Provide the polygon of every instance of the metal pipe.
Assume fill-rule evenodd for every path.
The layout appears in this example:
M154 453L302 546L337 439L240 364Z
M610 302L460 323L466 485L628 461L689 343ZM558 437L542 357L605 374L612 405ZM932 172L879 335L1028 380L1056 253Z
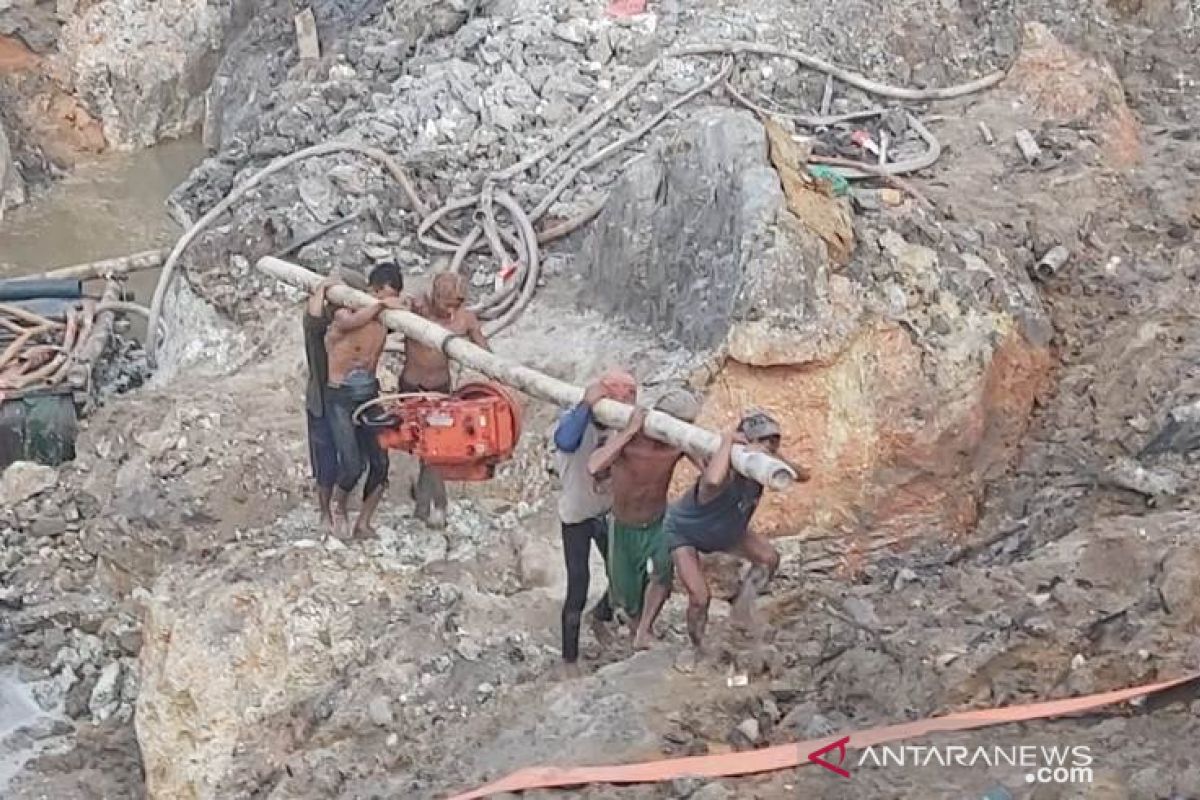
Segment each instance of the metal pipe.
M432 322L409 312L387 310L380 317L388 328L445 353L450 359L529 395L561 407L570 407L583 399L583 389L494 354ZM653 409L647 415L644 432L649 436L699 456L711 456L720 445L720 436ZM766 454L735 446L732 456L732 466L738 472L774 489L784 489L799 477L785 462ZM322 281L321 276L294 264L270 257L263 257L256 265L259 270L295 287L311 291ZM603 425L619 429L628 423L634 407L606 399L596 404L592 412ZM326 292L330 300L342 306L365 307L377 302L370 296L345 286L333 286Z
M156 269L162 266L169 252L164 249L144 251L126 256L101 260L52 270L36 275L27 276L31 279L46 279L75 278L83 280L129 274L135 272Z

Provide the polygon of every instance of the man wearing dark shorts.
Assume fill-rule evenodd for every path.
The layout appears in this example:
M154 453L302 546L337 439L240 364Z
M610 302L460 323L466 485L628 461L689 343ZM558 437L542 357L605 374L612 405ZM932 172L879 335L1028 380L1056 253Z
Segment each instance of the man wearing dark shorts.
M326 298L327 289L338 284L339 280L332 277L319 284L307 301L303 323L305 353L308 371L306 394L306 415L310 462L313 478L317 486L320 522L330 531L333 525L331 503L338 468L337 451L326 409L326 390L328 379L328 361L324 340L334 314ZM339 275L348 285L361 290L366 288L366 282L353 272Z
M703 652L703 637L707 621L710 595L699 557L701 553L723 552L738 556L750 562L752 567L740 591L737 606L748 603L775 573L780 561L779 553L767 539L749 530L749 524L761 499L762 485L733 471L730 465L732 448L735 443L773 455L780 449L781 433L778 423L764 411L746 412L735 430L724 434L718 449L708 461L699 480L683 497L669 507L664 523L664 530L676 571L688 595L687 622L689 635L698 655Z
M377 366L386 342L387 328L379 319L384 310L405 308L402 300L403 278L399 265L386 261L375 266L368 279L369 290L377 302L369 307L358 309L341 308L335 312L325 338L329 374L326 392L326 411L337 452L337 476L333 493L333 522L335 535L345 537L349 526L348 499L365 471L367 475L364 486L362 506L351 533L356 539L372 535L372 518L386 489L388 474L388 455L378 442L375 430L354 420L354 413L364 403L378 396Z

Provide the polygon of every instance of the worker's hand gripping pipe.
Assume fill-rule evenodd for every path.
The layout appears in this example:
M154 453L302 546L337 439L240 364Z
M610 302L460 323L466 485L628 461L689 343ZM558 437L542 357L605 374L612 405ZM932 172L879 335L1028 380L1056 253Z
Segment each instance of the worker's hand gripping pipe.
M449 358L506 385L561 407L570 407L583 399L583 389L491 353L421 317L405 311L389 310L380 315L388 328L446 353ZM658 411L649 411L643 431L649 436L701 457L711 456L720 445L720 436ZM772 456L736 446L732 453L732 466L738 472L774 489L783 489L800 478L791 466ZM295 287L311 291L321 282L322 276L281 259L266 256L256 264L259 270ZM626 426L634 407L605 399L595 405L594 414L602 424L615 428ZM368 295L345 286L333 286L326 294L336 304L352 307L366 307L376 302Z

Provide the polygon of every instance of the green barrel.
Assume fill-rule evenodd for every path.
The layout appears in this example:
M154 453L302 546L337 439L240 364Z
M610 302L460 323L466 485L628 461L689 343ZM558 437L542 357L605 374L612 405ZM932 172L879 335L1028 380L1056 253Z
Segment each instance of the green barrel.
M56 466L75 458L75 443L78 432L78 417L72 391L61 391L32 394L0 401L0 471L17 460L31 461L51 466Z

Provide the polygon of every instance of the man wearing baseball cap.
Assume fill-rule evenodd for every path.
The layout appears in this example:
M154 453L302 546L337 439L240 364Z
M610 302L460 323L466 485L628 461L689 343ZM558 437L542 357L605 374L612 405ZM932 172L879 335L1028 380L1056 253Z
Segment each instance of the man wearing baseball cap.
M778 453L781 441L781 431L777 421L764 411L755 409L745 412L736 428L723 434L720 446L707 463L699 479L685 495L669 507L664 523L664 531L676 571L688 595L687 623L689 635L698 655L703 652L703 637L707 620L710 595L699 557L701 553L726 552L745 559L753 565L739 595L738 605L754 596L772 577L780 561L779 553L767 539L750 531L749 526L762 494L762 485L731 470L731 452L735 443L772 455Z

